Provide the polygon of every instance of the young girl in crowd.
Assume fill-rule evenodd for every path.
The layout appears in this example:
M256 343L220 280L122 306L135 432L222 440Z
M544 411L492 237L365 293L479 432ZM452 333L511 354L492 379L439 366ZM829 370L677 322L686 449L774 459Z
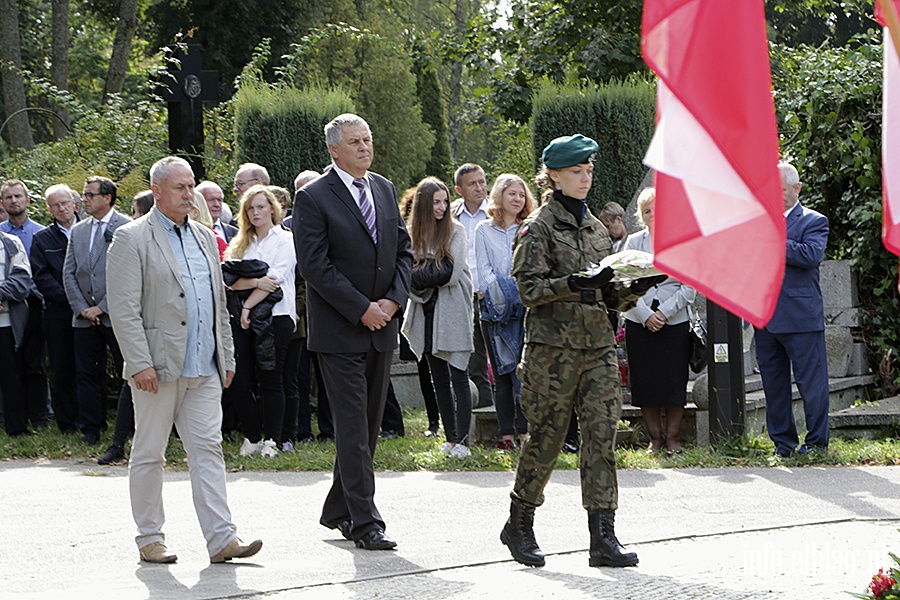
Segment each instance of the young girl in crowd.
M449 191L446 184L430 176L418 184L409 222L409 230L415 262L411 276L409 302L404 317L403 332L417 357L425 356L429 364L446 440L440 450L454 457L463 458L471 455L468 445L468 434L471 421L472 401L467 370L468 361L473 349L472 281L466 259L467 247L464 228L449 215ZM451 384L456 396L455 407Z
M247 189L241 199L238 234L231 241L225 253L223 268L227 285L236 360L235 376L229 391L237 411L245 438L240 452L242 456L257 454L274 457L280 444L285 401L282 377L287 351L295 326L295 276L296 258L291 234L279 226L282 219L281 206L270 190L260 184ZM258 387L258 401L254 399L250 389L254 371Z
M509 451L515 448L515 433L523 437L527 431L527 422L521 411L518 399L519 384L515 371L521 357L524 340L524 321L525 309L519 297L515 281L511 276L512 248L518 227L534 208L534 200L530 190L522 178L512 173L498 176L490 193L489 219L478 224L475 231L475 246L481 302L481 323L490 357L495 386L495 404L501 439L496 447Z

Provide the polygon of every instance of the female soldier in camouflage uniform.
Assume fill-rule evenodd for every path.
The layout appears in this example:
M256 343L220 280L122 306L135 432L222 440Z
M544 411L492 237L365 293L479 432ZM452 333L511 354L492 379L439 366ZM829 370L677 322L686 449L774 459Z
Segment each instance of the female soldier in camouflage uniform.
M543 503L543 490L548 482L565 437L573 405L577 412L582 432L580 467L583 505L588 511L591 541L589 564L593 566L632 566L638 563L637 554L625 551L614 534L614 516L617 505L615 437L622 401L613 332L607 315L607 307L625 311L654 283L656 278L643 278L626 287L610 282L613 272L608 268L596 274L586 268L611 254L611 240L605 227L590 213L585 200L592 183L593 160L599 145L580 134L554 139L542 152L543 167L536 181L544 190L545 204L526 219L519 231L514 250L512 269L522 301L527 306L525 348L517 371L522 384L521 407L529 423L529 436L520 455L509 518L499 537L519 563L542 567L546 561L533 536L534 509Z

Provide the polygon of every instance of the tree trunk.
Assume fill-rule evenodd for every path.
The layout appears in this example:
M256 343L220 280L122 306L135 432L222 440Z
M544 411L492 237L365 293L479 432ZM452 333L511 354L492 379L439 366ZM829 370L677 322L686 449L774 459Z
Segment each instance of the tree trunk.
M134 34L137 27L137 16L138 0L121 0L119 15L119 19L103 96L102 103L106 103L110 95L120 93L123 87L125 76L127 71L129 55Z
M462 61L456 60L450 66L448 125L448 139L452 160L456 161L458 157L460 131L459 112L462 86L463 66ZM460 45L464 44L468 29L470 18L476 14L480 8L480 2L476 0L456 0L454 8L454 22L455 42Z
M51 83L59 90L68 91L69 87L68 79L69 73L69 0L52 0L52 38L50 76ZM55 139L59 140L67 135L70 122L68 111L64 106L52 102L51 107L61 119L53 119L53 126Z
M16 0L0 0L0 67L1 65L4 108L7 117L27 107L22 68L21 44L18 26L18 5ZM35 146L27 112L21 112L13 117L8 124L9 136L12 147L30 150Z

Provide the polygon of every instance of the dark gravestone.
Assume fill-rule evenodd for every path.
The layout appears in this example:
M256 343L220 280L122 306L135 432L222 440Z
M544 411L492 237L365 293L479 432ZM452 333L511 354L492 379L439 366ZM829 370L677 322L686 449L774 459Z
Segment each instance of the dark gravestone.
M184 157L191 165L198 182L205 179L205 170L202 160L204 140L203 115L203 101L217 101L218 71L201 71L201 46L196 44L187 45L187 53L180 47L173 52L173 57L180 62L180 66L172 64L166 73L161 76L162 89L160 95L168 104L168 113L169 147L173 153Z

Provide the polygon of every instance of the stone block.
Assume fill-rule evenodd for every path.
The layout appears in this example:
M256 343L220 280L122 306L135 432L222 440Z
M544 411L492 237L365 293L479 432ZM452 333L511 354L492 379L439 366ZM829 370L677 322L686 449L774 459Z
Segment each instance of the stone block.
M848 370L848 375L864 375L870 373L870 367L868 353L865 343L857 342L851 346L850 358Z
M849 260L827 260L820 265L820 282L825 307L849 308L858 306L858 288L856 274L851 271Z
M840 327L826 327L825 332L829 376L835 378L846 377L849 371L851 350L854 343L851 333L848 328Z
M860 326L860 313L858 308L845 308L831 307L825 306L825 324L828 326L839 326L855 328Z

